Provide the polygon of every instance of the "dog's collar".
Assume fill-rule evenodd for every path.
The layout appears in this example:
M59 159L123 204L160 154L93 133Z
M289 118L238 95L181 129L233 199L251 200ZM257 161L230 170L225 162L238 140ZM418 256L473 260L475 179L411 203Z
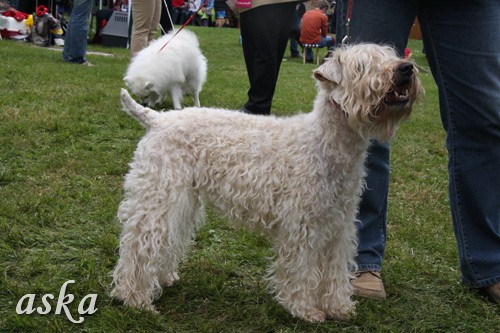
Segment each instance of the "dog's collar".
M339 102L338 104L335 100L334 101L331 97L329 100L329 102L332 106L336 108L340 108Z
M341 108L340 104L333 99L331 98L329 98L328 101L329 105L331 106L333 110L337 110L341 112L345 117L348 117L348 113Z

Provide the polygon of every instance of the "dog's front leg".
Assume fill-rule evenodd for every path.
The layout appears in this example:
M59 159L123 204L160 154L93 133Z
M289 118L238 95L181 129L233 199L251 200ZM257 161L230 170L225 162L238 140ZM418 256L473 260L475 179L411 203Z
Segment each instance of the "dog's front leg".
M293 225L299 225L297 230L286 230L279 235L275 245L276 253L276 259L272 264L270 271L270 287L276 293L275 297L279 303L283 306L293 315L311 322L324 322L327 316L324 311L319 308L319 287L322 275L317 258L321 255L318 251L316 236L316 232L309 230L307 226L302 226L298 223Z
M353 222L350 225L338 228L335 233L331 233L332 237L327 241L323 251L324 256L320 257L319 265L323 273L320 285L320 299L319 301L320 307L326 314L328 318L339 320L344 320L354 313L355 303L351 299L353 292L353 288L350 282L350 273L356 266L355 260L356 248L356 229Z

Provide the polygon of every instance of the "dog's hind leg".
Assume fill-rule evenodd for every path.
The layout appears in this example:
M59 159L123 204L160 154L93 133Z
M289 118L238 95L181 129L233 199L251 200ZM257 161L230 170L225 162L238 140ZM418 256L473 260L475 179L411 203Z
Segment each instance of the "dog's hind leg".
M154 206L151 199L145 201L134 197L129 197L120 204L119 218L123 223L123 228L120 240L119 258L113 273L113 283L114 287L110 295L122 300L128 306L143 307L154 310L152 303L154 299L161 295L161 284L159 280L160 253L165 250L166 229L164 221L166 217L164 212L157 210L151 211L150 207Z
M194 106L199 107L201 107L199 96L201 89L201 85L195 82L193 82L189 84L190 95L193 97L194 102Z
M174 108L174 109L179 110L182 108L183 94L183 93L182 89L180 85L173 85L171 88L170 92Z
M164 285L170 285L178 278L177 271L180 260L184 258L191 241L195 226L195 216L200 204L196 195L189 188L178 183L174 185L172 179L177 179L181 177L166 176L144 177L144 170L132 170L127 177L125 184L126 198L120 206L118 215L123 224L123 229L120 241L120 257L113 273L113 280L114 288L110 295L123 300L126 305L154 309L152 301L160 296Z
M197 107L201 107L200 101L199 98L199 92L193 92L194 105Z
M176 193L177 197L175 203L171 204L168 216L166 220L168 230L165 249L160 254L160 271L159 278L162 286L171 286L175 281L179 280L178 271L178 265L186 256L190 245L194 236L194 232L203 224L205 213L203 205L199 198L191 192L186 191L181 193Z

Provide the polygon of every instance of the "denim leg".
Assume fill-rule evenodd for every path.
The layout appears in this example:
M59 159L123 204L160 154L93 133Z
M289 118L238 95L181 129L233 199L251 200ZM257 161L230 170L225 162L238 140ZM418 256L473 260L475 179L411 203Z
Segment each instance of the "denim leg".
M395 0L358 0L353 1L352 14L350 25L350 43L369 42L390 45L394 46L403 56L407 43L409 34L415 18L419 4L419 0L409 0L405 1ZM337 20L337 43L340 44L346 32L345 26L348 4L348 0L340 0L339 4Z
M301 18L299 15L299 6L303 6L301 5L297 5L292 17L292 25L290 35L290 48L291 56L294 57L298 57L300 56L300 52L298 50L298 41L300 37Z
M298 57L300 56L300 52L298 50L298 44L297 40L293 37L291 37L290 40L290 52L292 57Z
M69 22L65 36L65 42L62 56L64 61L70 62L81 63L86 61L85 56L87 44L88 32L88 22L93 4L93 0L74 0L72 12L70 16Z
M181 11L177 8L173 8L172 13L172 18L173 24L178 24L178 20L180 12Z
M367 168L367 175L365 179L367 186L363 194L358 215L358 238L359 236L357 262L359 270L368 270L381 271L386 239L387 203L390 170L389 159L389 145L375 141L368 151ZM350 24L350 43L369 42L394 45L402 55L406 46L410 30L417 12L418 4L414 1L403 2L398 0L375 1L369 0L355 0L353 4L352 18ZM337 33L337 40L340 45L345 33L345 22L348 4L348 0L338 1Z
M359 237L357 263L359 271L381 271L383 257L384 253L386 236L386 226L387 200L389 185L389 144L379 142L374 140L370 148L366 166L369 171L365 179L366 183L366 188L363 194L358 217L358 233Z
M446 144L449 155L449 193L454 229L460 257L460 266L464 283L474 287L484 287L500 282L500 69L500 30L498 26L500 19L500 7L497 1L453 1L430 2L418 13L429 63L439 89L441 117L446 133Z
M308 60L312 60L314 59L314 55L313 48L309 47L305 48L306 50L306 59Z
M500 183L497 175L500 168L500 113L498 109L500 102L500 55L498 49L500 38L498 23L500 18L498 2L494 0L474 1L411 1L403 2L395 0L378 1L358 0L354 2L350 33L352 42L368 41L393 44L401 53L406 45L408 33L417 9L429 63L439 90L441 117L447 134L446 143L449 154L449 193L455 234L459 251L463 281L470 286L483 287L500 282ZM360 229L359 266L363 266L363 235L366 231L365 204L361 204L359 217L362 221ZM347 0L343 0L339 7L339 40L343 38L345 17L347 10ZM369 162L368 181L373 169L373 162Z
M321 39L319 43L319 47L321 48L325 47L329 48L333 46L334 46L334 41L333 37L329 36L325 37L321 37Z

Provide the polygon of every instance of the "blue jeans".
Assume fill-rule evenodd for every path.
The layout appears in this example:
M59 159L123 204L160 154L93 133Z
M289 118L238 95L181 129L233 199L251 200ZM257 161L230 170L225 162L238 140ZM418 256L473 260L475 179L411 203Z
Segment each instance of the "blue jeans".
M292 37L291 37L289 41L290 49L290 53L292 57L300 57L300 53L298 49L298 42L296 38Z
M175 25L176 24L183 25L185 22L187 18L187 13L185 9L180 7L173 7L172 12L173 12L172 15L173 24Z
M94 2L93 0L73 0L73 7L65 36L65 42L62 56L64 61L77 63L80 64L86 62L85 54L87 45L88 29L90 13Z
M446 133L446 145L449 157L448 167L449 179L448 189L454 230L458 248L463 283L473 287L486 287L500 282L500 147L500 31L500 6L497 0L469 1L443 0L436 1L354 0L350 30L350 42L371 42L392 44L403 54L415 15L419 18L427 59L438 88L439 94L441 119ZM361 223L359 228L358 263L360 270L380 270L384 253L388 186L389 180L389 145L375 142L369 153L368 166L367 189L363 195L359 216ZM337 33L339 42L345 34L345 20L348 0L338 1Z
M290 33L290 38L289 42L290 46L290 52L292 57L300 57L300 53L298 49L299 42L300 36L300 31L302 16L305 11L305 7L302 3L297 5L293 14L292 19L292 25Z
M323 37L322 35L319 43L318 44L320 48L327 47L329 48L330 47L334 46L334 41L333 37L329 36ZM314 58L313 52L312 48L306 48L306 59L311 60Z

